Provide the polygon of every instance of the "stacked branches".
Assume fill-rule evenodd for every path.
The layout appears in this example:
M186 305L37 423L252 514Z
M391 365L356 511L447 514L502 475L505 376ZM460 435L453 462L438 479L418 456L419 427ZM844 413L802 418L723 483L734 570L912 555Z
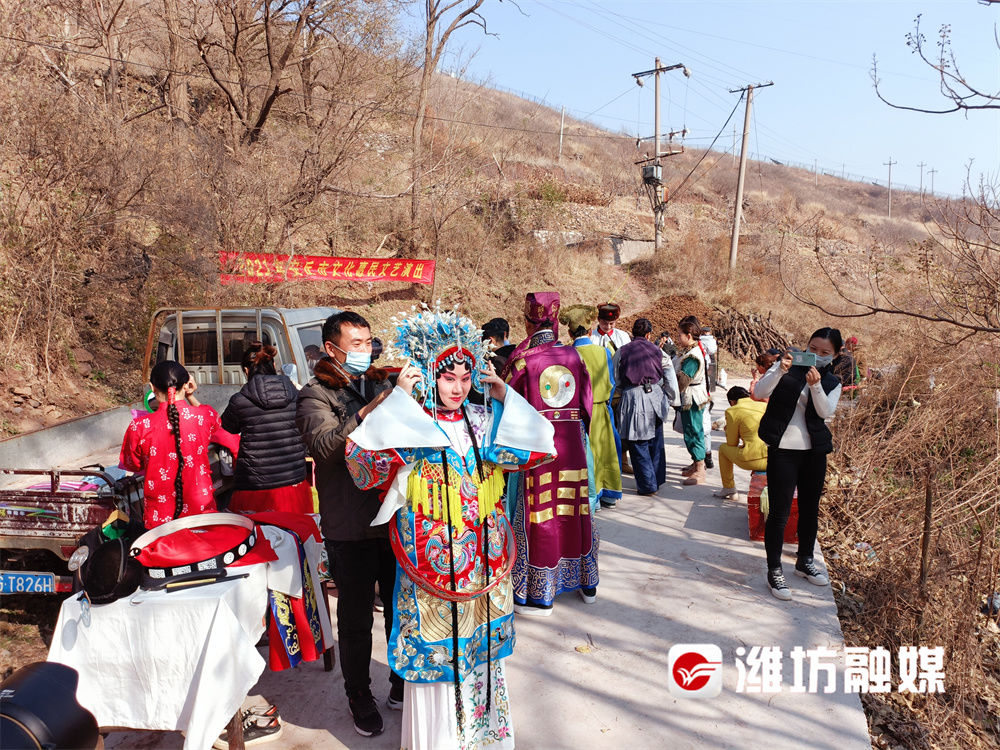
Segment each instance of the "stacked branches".
M755 313L744 313L732 308L725 310L717 310L715 333L718 344L738 358L749 360L770 348L787 349L790 342L772 325L770 314L767 318Z

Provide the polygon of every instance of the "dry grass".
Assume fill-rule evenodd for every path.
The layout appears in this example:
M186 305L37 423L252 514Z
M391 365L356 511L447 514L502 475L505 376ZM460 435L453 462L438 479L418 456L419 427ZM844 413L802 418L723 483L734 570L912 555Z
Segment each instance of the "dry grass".
M828 480L822 539L833 575L845 584L838 603L848 645L884 646L894 652L901 645L943 646L946 657L946 694L925 696L871 695L864 698L877 747L939 748L995 746L1000 739L1000 631L995 620L979 612L987 596L998 590L1000 567L1000 426L996 389L1000 386L995 343L944 351L923 349L901 357L898 368L870 386L836 424L837 450ZM869 543L878 557L870 562L854 545ZM932 508L924 529L927 498Z

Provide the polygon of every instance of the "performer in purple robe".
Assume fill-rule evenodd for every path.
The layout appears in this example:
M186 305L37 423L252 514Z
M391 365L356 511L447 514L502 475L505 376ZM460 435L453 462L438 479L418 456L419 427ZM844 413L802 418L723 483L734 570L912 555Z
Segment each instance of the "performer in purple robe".
M593 405L589 372L575 348L557 343L559 296L556 292L529 293L526 298L525 317L528 338L516 348L504 369L509 385L554 425L557 457L552 463L520 473L520 481L509 483L517 556L513 572L515 611L523 615L545 616L551 614L553 601L562 592L578 590L588 604L596 600L598 539L589 509L587 457L583 435L589 428Z

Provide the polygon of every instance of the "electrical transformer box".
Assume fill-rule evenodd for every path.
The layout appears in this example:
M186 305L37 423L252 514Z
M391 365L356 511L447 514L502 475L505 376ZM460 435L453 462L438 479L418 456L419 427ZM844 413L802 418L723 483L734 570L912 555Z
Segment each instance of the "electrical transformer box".
M642 174L643 182L648 185L658 185L662 184L662 167L658 164L654 164L650 165L646 165L642 167Z

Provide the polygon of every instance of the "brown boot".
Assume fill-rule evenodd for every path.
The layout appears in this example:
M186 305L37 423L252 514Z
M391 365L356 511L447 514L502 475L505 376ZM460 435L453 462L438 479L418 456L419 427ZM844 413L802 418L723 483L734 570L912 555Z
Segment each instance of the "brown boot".
M682 469L681 472L682 476L689 477L697 469L698 462L693 462Z
M634 472L630 462L629 458L626 454L625 456L623 456L621 474L634 475Z
M704 484L706 480L706 474L704 461L697 462L694 470L683 482L683 486L690 486Z

